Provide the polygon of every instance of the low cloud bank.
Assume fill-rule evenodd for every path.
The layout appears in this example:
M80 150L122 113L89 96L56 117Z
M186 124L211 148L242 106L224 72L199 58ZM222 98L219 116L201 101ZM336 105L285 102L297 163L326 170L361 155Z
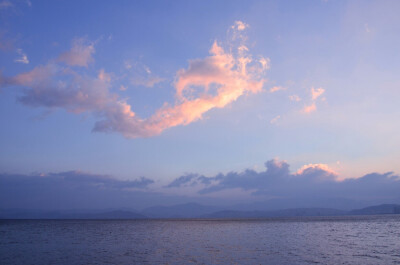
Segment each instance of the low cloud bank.
M207 177L196 174L190 174L179 177L165 187L170 188L198 187L198 193L205 195L215 193L220 191L238 189L251 192L255 196L273 198L308 198L313 197L317 200L319 198L332 198L337 197L358 200L380 199L385 200L395 199L400 200L400 177L392 172L382 173L372 173L356 179L350 179L340 180L338 173L323 164L309 164L302 167L294 173L290 172L288 163L284 161L270 160L265 163L266 171L259 172L249 169L240 172L230 172L226 174L221 174L211 177Z
M24 175L0 173L0 208L35 208L39 209L80 208L134 207L139 208L160 204L196 202L213 205L260 202L254 209L266 207L273 208L306 207L329 207L343 209L349 209L382 203L400 203L400 177L392 172L382 173L371 173L356 179L339 180L341 176L324 164L309 164L292 173L289 169L289 165L286 161L270 160L265 163L266 170L259 172L250 169L207 177L200 174L186 174L175 179L165 186L161 187L154 180L143 177L133 180L122 180L109 176L76 171L70 171L55 173Z

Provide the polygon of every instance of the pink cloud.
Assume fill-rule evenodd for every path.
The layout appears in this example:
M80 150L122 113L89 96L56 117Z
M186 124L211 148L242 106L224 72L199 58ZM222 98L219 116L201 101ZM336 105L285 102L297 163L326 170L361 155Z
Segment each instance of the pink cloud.
M125 103L124 113L116 109L107 113L108 118L97 123L94 130L97 131L120 131L126 138L147 137L159 134L166 129L180 125L186 125L202 118L204 113L214 108L222 108L234 101L246 93L257 93L261 91L264 81L259 75L259 69L256 67L254 72L248 72L246 69L247 64L251 63L251 60L243 60L243 57L239 58L235 58L232 54L225 52L222 47L215 42L210 51L211 56L205 58L190 61L188 69L183 69L178 71L175 85L177 101L175 105L171 106L167 103L153 115L147 119L140 119L130 110L130 106ZM192 87L199 87L203 89L197 97L192 95ZM215 85L218 87L215 95L209 93L210 85Z
M316 111L316 105L314 101L313 103L304 107L303 111L306 113L310 113Z
M338 173L325 164L310 164L302 166L298 171L297 169L296 175L314 175L314 174L318 175L319 180L320 179L337 179L338 175Z
M297 95L290 95L289 98L291 101L296 101L297 102L301 101L301 98Z
M272 93L282 90L286 90L286 88L281 86L275 86L271 88L270 88L269 92Z
M214 108L223 108L245 94L261 92L265 80L263 76L268 66L269 58L254 59L248 53L248 49L243 49L242 43L236 48L236 52L232 52L232 45L228 53L223 47L215 41L210 50L210 56L202 59L191 60L187 69L182 69L177 72L174 85L176 97L175 105L166 103L151 116L145 119L138 117L126 100L111 92L112 76L101 69L97 77L91 77L77 72L70 66L86 66L93 60L92 56L94 49L93 45L86 45L82 39L74 40L71 50L60 55L57 60L64 62L69 66L63 66L52 63L42 66L37 66L32 70L7 79L2 77L2 85L17 85L24 86L23 95L18 98L21 103L34 107L61 108L73 113L90 112L101 119L94 126L93 131L106 132L118 132L127 138L150 137L161 133L168 128L181 125L187 125L202 118L204 113ZM235 34L239 36L245 24L235 23Z
M73 41L71 50L68 51L61 54L58 58L58 60L67 64L67 65L74 66L78 66L87 67L90 63L94 61L93 57L91 56L94 54L95 50L93 43L91 44L86 43L85 39L81 38L80 39L76 39Z
M311 100L312 100L311 104L307 105L303 108L303 112L306 113L310 113L316 111L317 109L316 103L317 101L325 91L322 87L315 89L313 86L311 89ZM325 98L322 98L322 100L325 100Z
M311 90L312 100L314 101L318 99L325 91L324 89L320 87L321 88L314 89L314 87L312 87Z
M24 94L17 99L25 105L34 107L63 108L70 112L77 113L99 111L117 99L117 95L113 95L109 93L109 85L108 80L100 78L93 78L79 74L70 69L61 67L56 65L49 64L45 66L39 66L28 72L17 75L12 79L14 84L30 87L23 90Z
M242 31L248 28L249 26L249 25L241 21L235 21L234 25L230 27L235 30Z
M278 115L277 116L270 120L271 125L272 124L275 124L281 117L282 116Z

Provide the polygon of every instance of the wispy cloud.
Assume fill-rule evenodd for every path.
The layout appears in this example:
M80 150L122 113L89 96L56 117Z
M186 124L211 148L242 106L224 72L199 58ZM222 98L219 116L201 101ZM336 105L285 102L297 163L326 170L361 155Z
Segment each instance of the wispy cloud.
M86 67L95 60L93 59L92 55L94 54L95 50L94 45L93 43L89 43L85 38L78 38L73 41L71 50L68 51L61 54L58 58L58 60L67 64L68 65L73 66L77 66Z
M317 110L316 101L317 103L318 98L320 98L325 91L324 89L320 87L321 88L316 88L316 90L313 86L311 89L311 103L308 105L304 106L303 111L305 113L309 113L313 112ZM325 100L325 98L322 98L322 100Z
M232 29L236 31L236 30L238 31L242 31L248 28L249 26L249 25L241 21L236 21L235 20L234 25L231 26Z
M155 76L151 77L140 77L139 76L131 78L131 84L135 86L142 86L149 87L149 88L153 87L157 84L164 81L166 79Z
M291 101L296 101L297 102L301 101L301 98L297 95L290 95L289 98Z
M202 179L206 177L196 174L187 174L177 178L170 183L165 187L170 188L178 188L186 186L193 186L197 184Z
M272 119L270 121L271 124L275 124L281 117L282 116L278 115L276 116Z
M63 108L72 113L81 113L86 111L93 112L101 112L111 105L118 105L117 96L110 93L108 80L102 76L102 72L99 73L99 77L92 78L87 76L81 75L68 68L66 68L53 64L46 64L48 65L35 67L32 71L20 74L11 79L14 84L20 85L26 87L23 91L23 95L17 98L22 103L34 107Z
M271 88L270 88L269 92L272 93L282 90L286 90L286 88L281 86L275 86Z
M43 66L37 66L32 70L2 81L3 85L17 85L24 86L23 95L18 98L20 102L35 107L62 108L74 113L90 112L101 118L94 126L93 131L100 132L119 132L127 138L146 137L157 135L169 128L181 125L187 125L202 118L204 113L214 108L222 108L248 93L257 93L261 91L265 82L264 74L268 67L268 58L261 57L253 59L248 49L243 49L244 43L240 41L239 46L234 49L225 50L221 44L215 41L210 50L210 56L202 59L190 60L188 68L179 70L176 75L175 84L176 101L173 105L166 103L151 116L146 119L138 117L126 100L110 92L112 80L102 69L97 77L92 77L78 72L71 67L76 66L87 67L89 63L93 61L94 45L81 38L73 41L71 50L61 54L57 60L68 65L64 66L51 62ZM232 33L239 39L244 40L241 36L247 25L237 21L232 29ZM147 80L149 86L161 80Z
M325 91L323 88L319 88L315 89L313 86L311 89L312 100L314 101L318 99Z
M131 84L131 85L136 86L142 86L150 88L155 86L155 85L164 81L165 81L165 78L162 78L154 74L153 73L149 67L143 63L139 61L136 61L132 62L128 60L124 62L124 66L128 73L128 77Z
M29 64L29 61L27 56L26 53L24 53L22 49L18 49L16 50L19 55L20 56L13 61L16 62L25 64Z

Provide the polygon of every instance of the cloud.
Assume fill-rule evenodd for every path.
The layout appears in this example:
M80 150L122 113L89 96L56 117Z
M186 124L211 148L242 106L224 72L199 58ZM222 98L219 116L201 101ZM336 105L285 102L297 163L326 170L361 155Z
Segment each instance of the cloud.
M153 74L150 68L150 67L139 61L132 62L130 61L125 61L124 64L125 69L128 71L129 79L131 84L135 86L142 86L150 88L155 86L155 85L164 81L166 80Z
M133 207L145 205L152 201L162 201L159 194L151 192L149 186L155 182L150 179L142 177L134 180L123 180L115 178L111 176L78 171L65 171L67 172L49 173L41 174L37 173L29 175L0 173L0 208L51 209L56 209L99 208L104 209L110 207ZM164 200L168 200L168 197L163 196Z
M325 91L322 87L315 89L313 86L311 89L311 100L312 100L310 104L305 106L304 105L303 112L305 113L309 113L313 112L317 110L316 101L317 103L318 98L320 98ZM322 98L322 100L325 100L325 98Z
M130 188L144 189L148 187L149 185L154 183L154 181L150 179L144 177L134 180L119 180L107 175L102 175L94 174L78 171L66 171L66 172L43 174L41 174L41 178L50 178L50 180L58 180L63 182L74 183L80 186L83 185L92 185L97 186L102 188L119 189L132 189Z
M20 56L13 61L15 62L26 64L29 64L29 61L27 55L21 50L23 49L17 49L17 52L19 55Z
M327 179L336 180L339 174L330 168L325 164L307 164L309 165L305 165L299 169L296 173L296 175L303 176L313 176L314 179L318 179L325 180Z
M108 79L103 76L101 70L98 78L93 78L83 75L78 74L71 69L52 64L36 67L31 71L20 74L11 79L14 84L20 85L26 87L23 91L23 95L18 97L18 101L26 105L33 107L63 108L72 113L93 112L99 114L112 105L118 105L117 96L109 92L109 84Z
M313 86L311 89L312 100L314 101L318 99L325 91L323 88L319 88L315 89Z
M289 98L291 101L296 101L297 102L301 101L301 98L297 95L290 95Z
M241 31L242 31L248 28L249 26L249 25L241 21L236 21L233 23L235 24L230 27L234 30Z
M271 125L272 124L275 124L281 117L282 116L278 115L277 116L270 120Z
M164 81L166 79L155 76L151 77L141 77L137 76L132 78L131 79L131 84L135 86L144 86L149 88L153 87L157 84Z
M345 200L349 199L354 200L375 200L376 203L399 200L400 177L391 172L383 173L385 174L372 173L356 179L341 179L338 173L325 164L311 164L305 165L293 173L290 172L288 162L273 159L265 163L266 170L260 172L250 169L246 169L241 172L230 172L226 174L218 174L212 177L206 177L196 174L185 175L174 180L167 187L171 186L175 187L196 186L199 194L205 195L220 192L224 190L233 190L238 189L249 192L255 196L274 198L288 199L289 198L305 202L306 198L317 200L321 199ZM313 203L307 200L307 203Z
M311 103L310 105L306 105L303 110L305 113L310 113L316 111L316 106L315 102Z
M215 108L222 108L235 101L241 96L251 93L258 93L262 90L265 80L263 76L268 67L269 58L261 57L254 59L241 41L239 46L235 49L231 46L228 52L216 40L212 45L209 56L205 58L190 60L188 68L179 70L176 75L174 86L177 101L173 104L166 103L151 116L147 118L139 118L125 99L121 99L118 95L110 92L112 81L111 75L101 69L97 77L92 77L74 70L74 66L86 66L93 61L94 46L81 38L73 41L71 50L63 53L58 58L57 62L65 62L67 66L50 61L48 64L37 66L30 71L22 73L10 78L2 78L1 86L19 85L24 87L22 95L17 98L21 103L33 107L62 108L74 113L90 112L101 119L94 124L93 132L118 132L127 138L150 137L161 133L168 128L181 125L187 125L200 119L205 112ZM245 24L236 22L231 32L237 37L242 35L242 31L249 26ZM148 79L143 81L143 85L152 86L161 79ZM148 66L145 70L147 74L152 74ZM127 69L132 68L131 64L126 64Z
M242 194L247 194L245 203L257 200L266 205L277 208L288 207L336 207L345 209L383 203L393 203L400 202L400 176L392 172L380 173L371 173L356 179L347 179L341 180L340 174L325 164L308 164L291 173L289 164L285 161L275 159L265 162L266 169L259 172L251 169L246 169L242 171L232 171L225 174L220 173L210 177L195 173L186 174L175 179L165 186L157 188L158 192L154 192L154 180L143 177L132 180L123 180L107 175L76 171L25 175L0 173L0 208L86 208L129 207L141 207L166 203L172 199L174 203L196 201L207 201L217 205L216 196L222 200L230 201L236 197L238 192ZM186 192L190 189L185 198L172 195Z
M286 88L281 86L275 86L271 88L270 88L269 92L272 93L282 90L286 90Z
M94 54L95 50L94 45L93 43L89 43L83 38L80 38L73 40L71 50L68 51L61 54L58 58L59 61L71 66L77 66L86 67L95 60L93 59L92 55Z
M177 178L165 187L170 188L174 188L172 187L178 188L176 187L191 186L195 185L199 182L197 181L200 180L205 177L197 174L187 174Z

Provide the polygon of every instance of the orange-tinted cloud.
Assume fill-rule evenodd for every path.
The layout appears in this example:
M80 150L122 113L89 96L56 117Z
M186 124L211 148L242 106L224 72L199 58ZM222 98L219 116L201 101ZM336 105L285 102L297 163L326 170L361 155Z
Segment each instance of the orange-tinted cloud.
M37 66L32 70L7 79L3 78L2 85L17 85L24 86L23 94L18 100L24 104L35 107L63 108L72 113L90 112L102 119L94 125L93 131L108 132L118 132L127 138L148 137L156 135L171 127L189 124L202 118L204 113L214 108L222 108L246 94L261 92L265 80L263 76L269 65L269 59L262 57L254 60L249 53L249 49L241 42L234 50L232 44L227 52L216 40L212 45L209 56L202 59L191 60L187 69L182 69L177 72L174 85L176 102L172 104L166 103L151 116L145 119L138 117L125 99L121 99L118 95L110 92L112 84L112 76L101 69L97 77L92 77L79 73L71 67L76 66L86 66L93 61L92 55L94 51L93 44L87 45L83 39L78 39L73 42L71 50L60 55L58 61L66 62L67 66L52 63L42 66ZM232 33L242 41L246 38L241 37L242 31L249 26L238 20L231 29Z
M253 60L250 55L246 55L247 50L241 49L242 45L238 47L238 56L226 51L215 41L210 50L210 56L203 59L190 60L188 69L182 69L178 71L175 82L176 98L176 103L172 106L166 103L153 115L146 119L140 119L131 110L129 105L125 102L120 105L121 110L115 109L106 113L107 119L96 123L94 131L116 131L121 132L126 138L147 137L159 134L166 129L180 125L186 125L202 118L204 113L214 108L222 108L247 93L257 93L261 91L265 80L263 79L262 74L267 68L267 59ZM235 23L236 26L241 28L241 24ZM122 114L121 109L126 109ZM214 93L210 90L216 89Z
M303 111L306 113L310 113L316 111L316 105L314 101L312 104L311 102L311 104L304 107Z
M286 88L281 86L275 86L271 88L270 88L269 92L272 93L282 90L286 90Z
M304 114L305 113L309 113L313 112L317 110L316 101L317 103L318 98L320 98L325 91L322 87L315 89L313 86L311 89L311 100L312 100L310 104L305 106L303 109ZM326 98L322 98L323 101Z
M325 91L324 89L320 87L320 88L315 89L313 86L311 89L312 100L314 101L318 99Z
M324 179L328 178L329 179L335 179L338 177L338 173L336 172L327 165L325 164L310 164L302 166L298 171L297 169L296 175L300 175L317 174L319 178Z

